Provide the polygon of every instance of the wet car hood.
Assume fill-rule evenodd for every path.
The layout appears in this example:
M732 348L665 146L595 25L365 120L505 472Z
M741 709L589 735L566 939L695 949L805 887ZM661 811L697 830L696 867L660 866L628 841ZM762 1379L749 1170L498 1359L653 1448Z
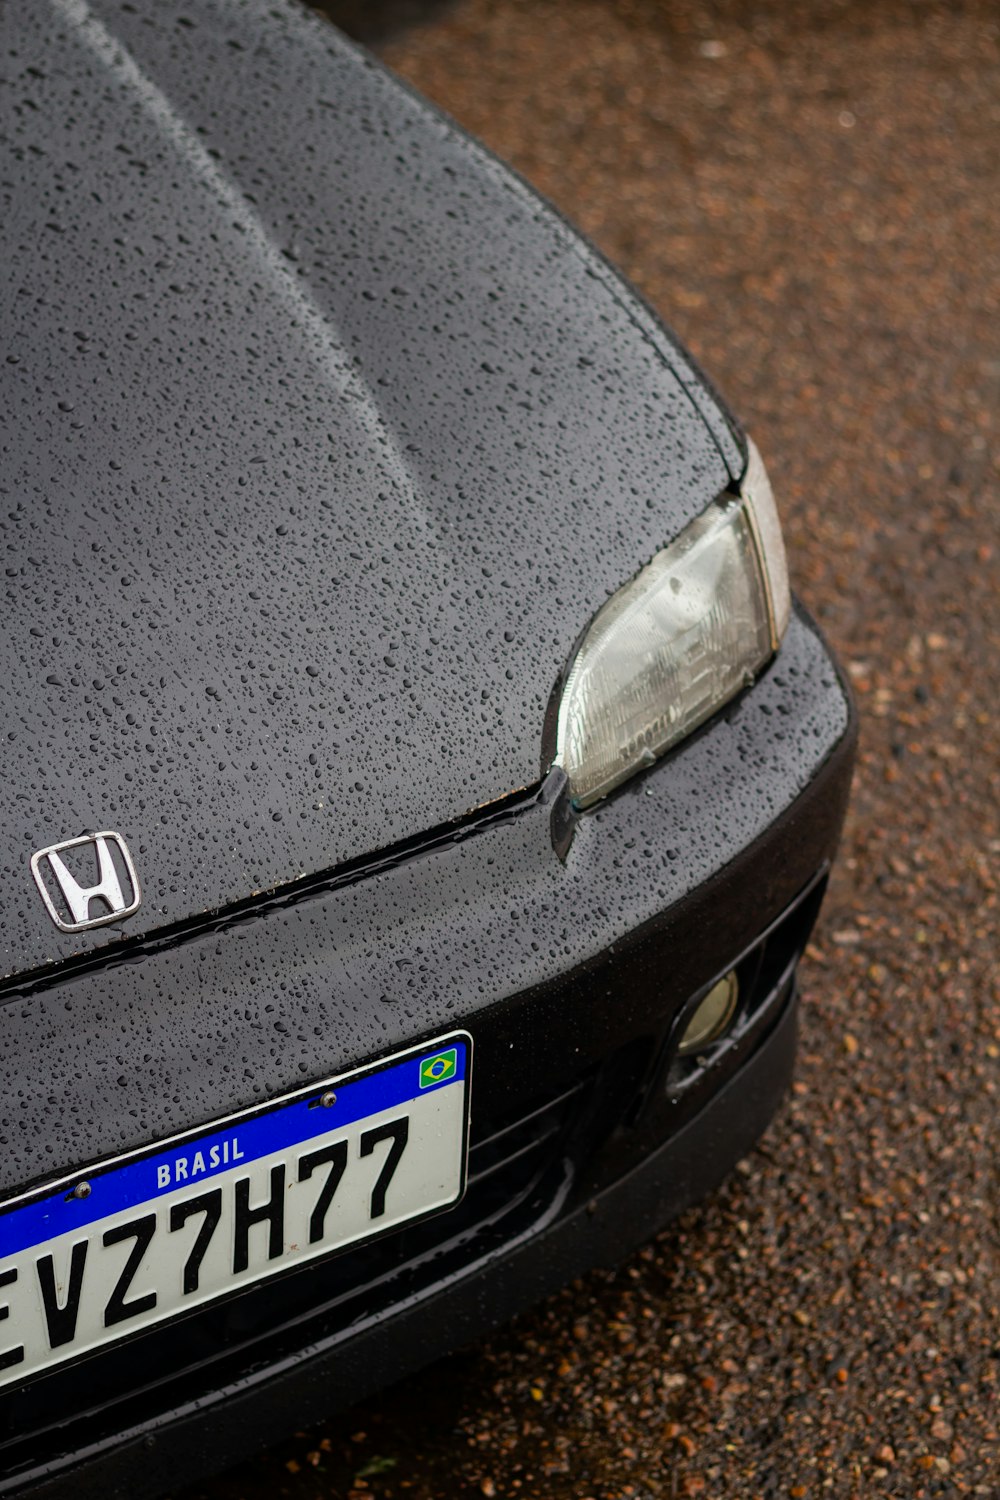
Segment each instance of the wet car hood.
M733 433L680 352L606 265L505 169L316 18L259 5L161 4L145 17L115 2L8 0L2 15L0 218L3 288L0 507L4 815L0 832L0 973L15 973L173 924L395 843L538 780L545 705L576 638L599 604L716 495L740 463ZM143 906L127 922L73 937L56 931L29 876L31 852L86 830L109 828L125 836L143 884Z

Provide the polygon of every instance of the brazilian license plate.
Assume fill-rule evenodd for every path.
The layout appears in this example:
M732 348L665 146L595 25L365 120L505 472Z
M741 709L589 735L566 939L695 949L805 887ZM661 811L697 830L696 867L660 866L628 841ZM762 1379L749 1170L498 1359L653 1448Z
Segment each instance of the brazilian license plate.
M0 1206L0 1386L10 1385L281 1272L454 1205L465 1191L472 1039L458 1032L128 1155L105 1161Z

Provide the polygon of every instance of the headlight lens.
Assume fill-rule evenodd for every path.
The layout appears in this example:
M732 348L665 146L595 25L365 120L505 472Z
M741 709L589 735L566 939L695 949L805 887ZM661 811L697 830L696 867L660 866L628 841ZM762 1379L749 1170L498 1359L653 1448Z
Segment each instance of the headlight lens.
M556 761L566 771L574 803L581 808L591 805L686 736L750 681L778 647L790 614L790 595L780 525L766 471L752 442L747 470L738 495L724 495L609 600L595 616L572 663L560 704Z

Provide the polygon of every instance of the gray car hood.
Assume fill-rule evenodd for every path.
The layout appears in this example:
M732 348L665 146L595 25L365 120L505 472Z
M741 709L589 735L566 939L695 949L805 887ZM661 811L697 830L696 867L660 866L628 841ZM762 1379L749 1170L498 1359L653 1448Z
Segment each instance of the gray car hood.
M316 18L259 4L163 3L145 9L79 0L8 0L0 12L0 241L3 267L0 546L3 819L0 825L0 972L9 975L159 929L383 848L538 780L545 705L576 638L597 607L726 484L741 462L731 431L691 367L633 295L557 216L496 161ZM75 936L59 934L29 876L32 851L91 829L117 829L128 842L143 886L143 905L124 923Z

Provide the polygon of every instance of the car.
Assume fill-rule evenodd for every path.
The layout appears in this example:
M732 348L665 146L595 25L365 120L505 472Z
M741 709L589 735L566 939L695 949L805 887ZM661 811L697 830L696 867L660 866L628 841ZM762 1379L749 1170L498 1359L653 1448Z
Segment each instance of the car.
M0 1495L144 1496L175 1489L475 1338L589 1267L615 1262L719 1183L763 1131L790 1081L797 1038L797 968L820 905L846 809L856 734L849 691L813 620L791 596L776 506L761 455L660 319L583 238L511 171L317 16L268 1L9 0L3 9L2 652L4 757L0 1243Z

